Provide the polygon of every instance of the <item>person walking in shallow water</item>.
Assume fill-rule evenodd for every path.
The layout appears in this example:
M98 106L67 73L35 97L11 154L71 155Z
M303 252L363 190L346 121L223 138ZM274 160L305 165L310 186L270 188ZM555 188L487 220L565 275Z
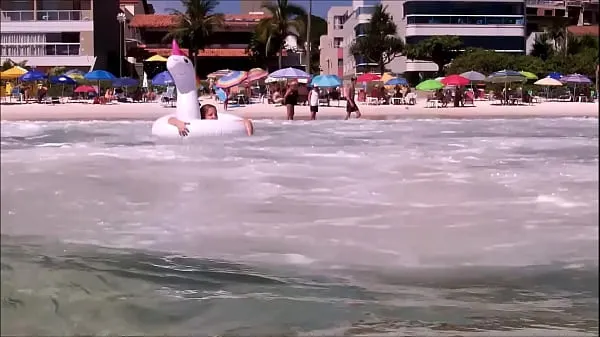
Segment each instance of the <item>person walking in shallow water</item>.
M287 120L293 120L294 118L295 110L294 112L295 107L293 106L297 105L298 101L298 93L296 85L296 82L291 82L293 83L288 84L288 86L284 96L284 103L286 107Z
M356 112L356 118L361 118L361 114L359 109L356 103L354 98L355 96L355 84L357 79L354 77L351 78L351 82L346 88L346 92L345 94L347 102L346 109L346 115L345 120L348 120L350 117L352 112Z

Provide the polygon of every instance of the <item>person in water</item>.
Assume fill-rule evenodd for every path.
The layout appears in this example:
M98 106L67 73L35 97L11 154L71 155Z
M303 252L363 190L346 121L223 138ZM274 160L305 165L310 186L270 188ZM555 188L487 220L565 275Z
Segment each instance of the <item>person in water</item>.
M200 109L201 120L217 120L218 118L217 108L211 104L204 104ZM171 117L168 119L168 123L178 128L180 136L187 136L190 132L186 125L190 124L180 120L175 117ZM244 119L240 122L243 122L245 126L247 133L250 137L254 132L254 127L252 122L248 119Z

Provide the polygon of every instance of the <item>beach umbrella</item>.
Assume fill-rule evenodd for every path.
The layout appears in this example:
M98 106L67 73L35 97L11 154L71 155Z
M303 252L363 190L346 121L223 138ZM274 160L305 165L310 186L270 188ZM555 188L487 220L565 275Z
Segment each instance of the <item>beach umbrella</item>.
M0 79L4 80L11 79L15 79L20 77L28 72L27 69L23 68L19 66L13 66L13 67L7 70L0 73Z
M88 80L105 81L113 81L117 79L113 74L107 71L103 70L95 70L93 71L88 73L84 75L84 79Z
M453 74L445 77L441 80L439 81L443 84L447 86L465 86L469 84L470 84L470 80L460 75Z
M229 69L223 69L211 73L207 75L207 78L212 78L214 79L219 78L231 72L231 70Z
M530 72L524 71L520 71L519 73L527 78L527 80L537 80L538 78L538 76Z
M575 73L577 74L571 74L563 76L560 80L561 82L574 85L574 92L573 92L576 96L577 92L577 85L593 84L592 83L592 81L587 77L583 75L579 74Z
M474 82L484 81L486 77L484 74L474 71L469 71L467 72L461 73L460 76L461 76L468 79L469 81Z
M175 83L172 77L168 71L163 71L155 76L151 81L152 85L159 86L167 86Z
M253 68L248 71L248 76L246 80L250 82L255 81L261 80L262 79L268 77L268 72L264 70L261 68Z
M549 97L550 90L549 89L550 86L561 86L564 84L563 83L556 79L550 77L546 77L544 78L539 80L535 82L534 81L534 85L545 86L547 87L547 97Z
M560 81L564 83L583 84L591 84L592 82L588 77L580 74L569 74L571 75L566 75L560 78Z
M167 60L168 59L160 55L156 54L143 61L150 62L166 62Z
M84 79L91 81L93 80L97 81L98 87L98 94L100 94L100 81L113 81L117 79L113 74L107 71L103 70L94 70L84 75Z
M77 82L73 79L63 74L64 75L56 76L51 76L49 79L50 83L55 84L75 85L76 83Z
M68 71L63 74L77 81L78 80L83 80L84 78L85 73L81 71L76 69L73 69Z
M505 84L515 82L525 82L527 78L519 72L511 70L502 70L492 74L486 78L486 81L492 83L500 83Z
M62 91L61 96L64 96L64 86L67 85L75 85L76 81L69 77L65 75L62 75L58 76L53 76L49 77L49 80L51 84L61 84L62 86Z
M87 85L80 85L82 86L78 86L74 91L76 93L89 93L96 92L96 90L94 87Z
M342 85L342 81L341 80L338 76L334 75L318 75L313 78L310 85L314 86L326 88L331 87L338 87Z
M545 77L533 83L536 85L545 86L562 86L563 84L562 82L553 78L549 77Z
M46 74L36 70L31 70L19 77L19 80L26 82L33 81L37 81L42 80L47 78Z
M281 69L269 74L269 77L280 79L298 79L303 78L307 79L311 78L311 75L301 70L295 68L289 67L287 68Z
M221 88L216 88L215 91L215 93L221 102L223 102L227 99L227 95L223 89Z
M560 80L562 78L562 74L561 74L557 72L552 72L546 77L554 78L552 79Z
M139 85L139 80L127 77L121 77L123 78L119 78L114 81L113 84L116 87L124 87L135 86Z
M233 71L221 77L217 80L215 84L216 86L224 89L233 87L237 86L246 80L248 76L248 72L244 71Z
M381 80L381 77L379 75L370 73L364 73L366 74L362 74L357 78L357 82L370 82L377 81Z
M408 83L406 79L402 77L395 77L383 83L387 86L404 85L408 85Z
M273 78L269 76L265 79L265 83L274 83L279 81L282 79Z
M435 80L429 79L431 80L426 80L418 84L416 87L417 90L426 91L432 91L440 89L444 87L444 84L436 80Z

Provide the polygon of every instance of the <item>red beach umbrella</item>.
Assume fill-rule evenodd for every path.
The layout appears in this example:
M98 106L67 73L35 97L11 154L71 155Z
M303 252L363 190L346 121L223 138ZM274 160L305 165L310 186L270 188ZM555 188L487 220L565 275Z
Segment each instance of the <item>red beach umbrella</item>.
M440 82L445 85L448 86L465 86L470 84L470 80L462 76L454 74L455 75L450 75L443 78Z
M87 85L80 85L82 86L78 86L74 91L76 93L87 93L96 92L96 90L94 87Z
M382 78L380 76L375 74L370 73L366 73L359 76L358 75L357 82L369 82L378 81Z
M245 80L249 82L255 81L268 77L268 72L260 68L254 68L250 70L249 70L247 79Z

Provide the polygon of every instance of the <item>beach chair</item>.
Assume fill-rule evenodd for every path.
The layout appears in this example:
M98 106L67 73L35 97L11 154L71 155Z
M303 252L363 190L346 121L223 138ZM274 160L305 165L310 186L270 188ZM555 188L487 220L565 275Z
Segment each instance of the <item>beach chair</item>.
M469 105L475 106L474 101L474 93L470 91L467 91L465 94L464 101L464 105L471 104Z
M168 86L166 92L161 96L160 103L161 105L165 107L172 107L174 106L176 101L175 92L175 87Z

